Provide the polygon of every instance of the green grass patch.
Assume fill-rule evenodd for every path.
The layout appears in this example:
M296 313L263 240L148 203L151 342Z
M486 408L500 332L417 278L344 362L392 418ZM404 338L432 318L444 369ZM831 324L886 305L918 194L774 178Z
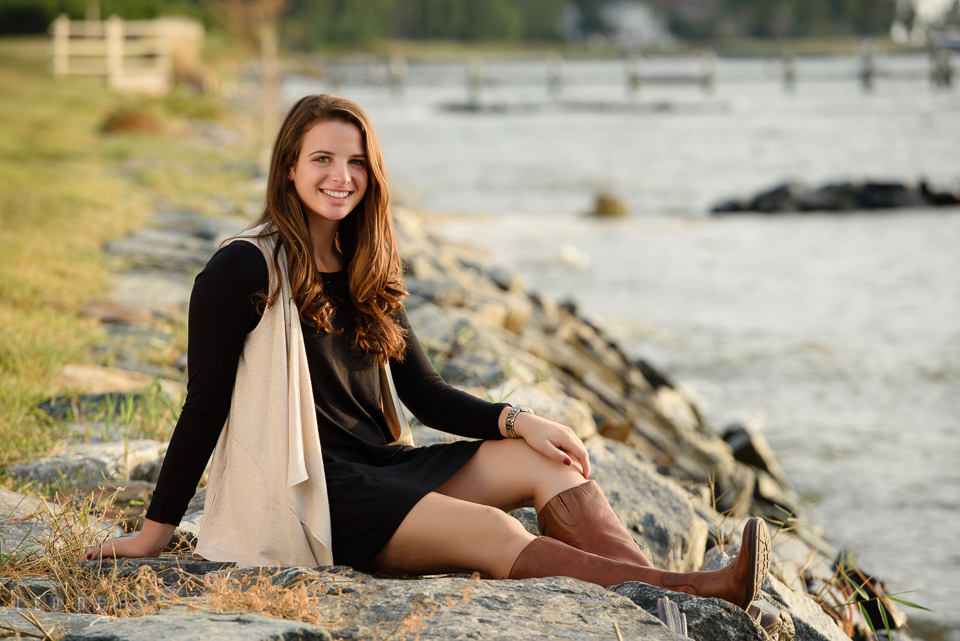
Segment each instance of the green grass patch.
M122 236L143 225L154 208L191 209L218 216L230 205L238 181L247 179L255 150L203 136L212 119L232 124L219 99L177 92L164 99L151 100L112 93L96 78L53 79L49 73L49 40L41 38L0 38L0 86L13 88L0 103L0 328L0 469L50 448L58 429L36 406L51 395L53 378L66 362L92 362L90 348L105 337L99 325L78 312L83 303L107 295L109 272L104 262L103 242ZM151 119L157 127L105 134L103 125L119 113Z

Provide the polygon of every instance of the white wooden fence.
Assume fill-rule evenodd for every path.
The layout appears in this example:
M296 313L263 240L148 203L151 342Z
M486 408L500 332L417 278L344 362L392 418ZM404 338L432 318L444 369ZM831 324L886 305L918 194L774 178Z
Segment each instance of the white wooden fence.
M72 21L63 14L52 23L50 30L53 37L53 52L52 71L55 76L80 75L104 76L109 87L119 90L161 95L168 92L173 82L172 44L185 41L195 42L198 48L203 39L203 26L192 21L166 18L138 21L126 20L113 16L104 21Z

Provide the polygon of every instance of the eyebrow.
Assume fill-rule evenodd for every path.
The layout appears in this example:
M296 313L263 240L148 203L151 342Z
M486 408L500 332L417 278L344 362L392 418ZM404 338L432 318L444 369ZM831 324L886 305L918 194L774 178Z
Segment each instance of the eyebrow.
M337 155L333 152L324 150L316 150L309 153L311 156L316 154L333 155ZM360 154L356 154L349 156L352 158L367 158L365 153Z

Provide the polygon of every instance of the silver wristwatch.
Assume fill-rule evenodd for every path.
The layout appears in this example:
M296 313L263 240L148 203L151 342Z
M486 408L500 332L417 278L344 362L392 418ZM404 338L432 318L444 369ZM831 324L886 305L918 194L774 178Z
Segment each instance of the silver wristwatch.
M520 413L536 414L533 410L527 407L521 406L513 406L509 411L505 421L506 431L509 438L522 438L516 434L514 427L515 420Z

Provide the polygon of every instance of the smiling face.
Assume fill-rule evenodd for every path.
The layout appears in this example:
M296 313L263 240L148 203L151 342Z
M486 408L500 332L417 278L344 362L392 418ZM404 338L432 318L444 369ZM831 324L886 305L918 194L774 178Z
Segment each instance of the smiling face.
M289 170L289 176L306 211L310 214L332 222L338 222L347 216L362 200L368 184L367 161L363 136L355 124L332 120L318 122L308 129L304 137L296 162Z

